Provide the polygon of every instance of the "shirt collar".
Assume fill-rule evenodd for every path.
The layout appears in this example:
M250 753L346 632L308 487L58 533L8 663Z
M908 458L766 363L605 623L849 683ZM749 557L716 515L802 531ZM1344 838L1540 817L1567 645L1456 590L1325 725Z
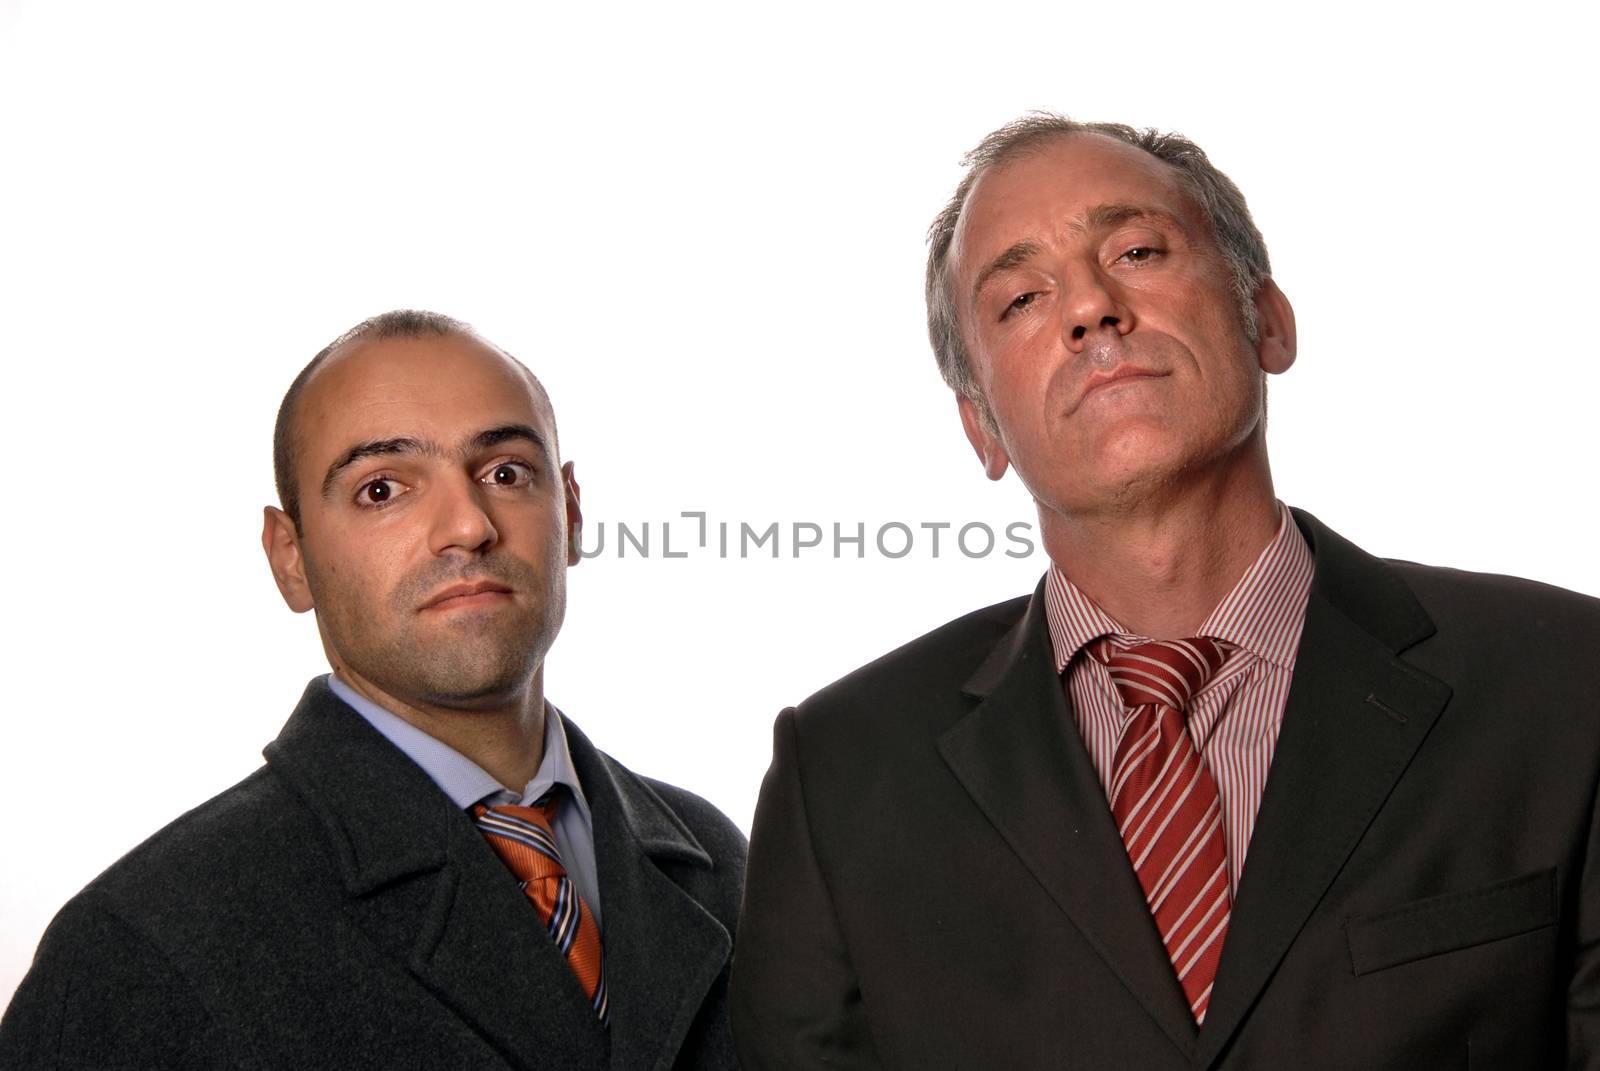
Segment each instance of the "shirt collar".
M360 694L333 673L326 678L332 691L417 764L458 808L465 809L492 796L492 803L510 802L531 803L557 784L565 785L585 824L592 827L590 811L573 764L560 712L547 702L543 754L540 767L519 795L504 786L469 758Z
M1292 670L1304 621L1304 611L1314 567L1312 554L1286 506L1278 504L1280 524L1274 537L1195 633L1221 640L1287 670ZM1058 674L1066 668L1086 644L1108 633L1125 641L1144 642L1150 638L1133 635L1107 614L1069 580L1059 566L1052 564L1045 585L1046 617Z

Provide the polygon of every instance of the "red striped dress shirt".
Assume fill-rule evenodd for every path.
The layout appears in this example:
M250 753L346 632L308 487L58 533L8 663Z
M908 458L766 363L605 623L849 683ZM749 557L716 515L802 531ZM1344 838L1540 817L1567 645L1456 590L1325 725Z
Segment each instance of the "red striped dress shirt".
M1195 633L1222 641L1228 656L1214 677L1192 700L1185 714L1189 730L1220 794L1231 890L1235 895L1283 717L1313 572L1312 553L1284 505L1279 504L1280 526L1276 535ZM1118 739L1127 717L1105 664L1080 652L1091 641L1108 634L1118 647L1130 647L1153 639L1129 633L1078 589L1057 566L1052 566L1045 587L1047 619L1058 673L1064 671L1075 722L1103 786L1110 782Z

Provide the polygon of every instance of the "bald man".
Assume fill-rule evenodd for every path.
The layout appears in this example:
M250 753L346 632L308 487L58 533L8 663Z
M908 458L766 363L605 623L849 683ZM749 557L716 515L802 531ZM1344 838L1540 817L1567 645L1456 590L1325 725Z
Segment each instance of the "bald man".
M95 880L58 914L0 1026L0 1065L9 1068L735 1068L726 1012L728 967L746 851L742 834L712 806L683 790L635 775L598 749L543 697L543 663L565 615L565 569L578 563L580 501L572 464L560 461L553 408L535 376L455 319L403 310L364 321L318 354L291 384L279 411L273 452L281 508L266 508L262 542L280 593L294 612L313 611L332 673L313 680L257 773L162 830Z

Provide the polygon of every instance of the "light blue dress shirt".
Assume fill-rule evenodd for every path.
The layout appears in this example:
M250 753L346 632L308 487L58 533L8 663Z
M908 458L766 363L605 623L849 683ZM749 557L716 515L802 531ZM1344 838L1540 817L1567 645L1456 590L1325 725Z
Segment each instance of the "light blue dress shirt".
M547 703L543 755L539 769L519 794L503 785L467 757L353 690L333 673L326 676L330 689L400 750L416 763L458 808L466 810L478 803L530 805L556 784L564 785L570 794L558 809L552 828L566 871L600 927L602 918L594 849L592 816L572 761L560 712Z

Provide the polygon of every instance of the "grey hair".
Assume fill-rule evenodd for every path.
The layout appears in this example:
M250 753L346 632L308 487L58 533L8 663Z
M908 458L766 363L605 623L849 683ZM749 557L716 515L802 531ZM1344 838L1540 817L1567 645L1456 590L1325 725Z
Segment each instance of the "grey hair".
M1057 113L1034 111L990 133L960 161L967 170L952 196L929 228L925 291L929 337L944 381L959 395L971 399L987 417L988 407L974 379L948 276L948 256L965 202L974 185L986 172L1036 149L1043 142L1060 137L1088 134L1106 136L1142 150L1174 167L1204 215L1231 273L1244 327L1253 342L1259 335L1254 299L1261 284L1271 273L1266 245L1236 184L1212 164L1200 147L1182 135L1112 123L1075 121Z

